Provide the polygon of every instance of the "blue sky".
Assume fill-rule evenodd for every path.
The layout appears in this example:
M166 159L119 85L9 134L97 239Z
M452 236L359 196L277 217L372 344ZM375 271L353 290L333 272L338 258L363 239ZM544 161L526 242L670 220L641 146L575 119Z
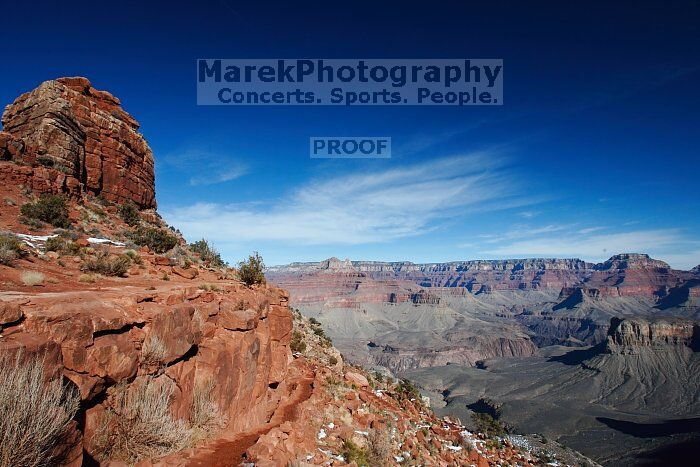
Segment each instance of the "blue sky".
M6 103L47 79L69 75L86 75L97 88L109 90L121 99L126 110L136 117L155 154L159 211L192 241L203 236L213 241L229 261L235 261L258 249L268 264L319 260L332 256L356 259L429 261L536 256L580 257L594 262L624 251L646 252L683 269L700 263L700 199L698 192L700 132L700 7L696 1L619 3L603 2L577 6L564 2L354 2L332 5L315 2L239 2L221 1L156 3L118 2L107 7L92 3L24 5L17 1L3 7L1 102ZM195 59L203 57L240 58L503 58L505 105L496 107L196 107ZM319 160L308 157L308 137L323 135L391 136L394 155L389 160Z

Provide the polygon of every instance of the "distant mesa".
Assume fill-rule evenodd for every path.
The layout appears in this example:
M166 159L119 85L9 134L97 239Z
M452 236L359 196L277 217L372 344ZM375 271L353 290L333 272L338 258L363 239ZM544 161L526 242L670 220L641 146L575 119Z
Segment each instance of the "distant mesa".
M667 269L671 269L671 267L666 263L662 261L653 259L647 254L629 253L616 255L604 262L597 265L593 268L597 270L624 269L642 269L646 268Z

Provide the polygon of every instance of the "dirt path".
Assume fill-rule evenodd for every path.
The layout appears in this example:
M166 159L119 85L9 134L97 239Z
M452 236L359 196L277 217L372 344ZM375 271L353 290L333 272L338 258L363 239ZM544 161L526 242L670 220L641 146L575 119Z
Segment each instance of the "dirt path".
M246 460L244 456L246 450L255 444L260 437L287 421L294 421L296 417L295 411L298 406L310 398L313 391L314 371L307 368L304 374L295 383L290 396L279 405L268 423L254 430L242 433L230 439L220 439L205 447L201 455L189 460L186 465L190 467L238 466L242 462Z

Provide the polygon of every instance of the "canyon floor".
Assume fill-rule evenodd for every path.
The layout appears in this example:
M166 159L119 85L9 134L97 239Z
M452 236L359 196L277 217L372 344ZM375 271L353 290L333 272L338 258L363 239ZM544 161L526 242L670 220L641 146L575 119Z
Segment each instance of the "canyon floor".
M475 411L496 415L516 432L539 433L575 449L605 465L628 465L669 462L680 459L697 443L700 390L698 367L700 345L700 282L698 271L678 271L643 254L621 254L597 265L577 260L539 259L422 264L328 260L318 263L296 263L269 269L269 278L290 291L290 304L320 322L346 358L367 367L411 379L430 397L437 412L468 420Z

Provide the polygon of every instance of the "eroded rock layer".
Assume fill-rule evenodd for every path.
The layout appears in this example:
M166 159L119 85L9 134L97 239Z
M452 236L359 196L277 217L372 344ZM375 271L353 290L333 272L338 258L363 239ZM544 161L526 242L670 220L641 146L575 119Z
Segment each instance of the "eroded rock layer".
M120 100L107 92L96 90L86 78L76 77L46 81L33 91L23 94L5 109L2 118L3 130L0 134L0 160L10 160L23 166L14 171L12 166L4 166L1 173L4 179L22 183L37 191L78 195L83 192L99 195L112 202L132 201L142 208L155 208L154 162L151 149L138 131L139 123L121 108Z

